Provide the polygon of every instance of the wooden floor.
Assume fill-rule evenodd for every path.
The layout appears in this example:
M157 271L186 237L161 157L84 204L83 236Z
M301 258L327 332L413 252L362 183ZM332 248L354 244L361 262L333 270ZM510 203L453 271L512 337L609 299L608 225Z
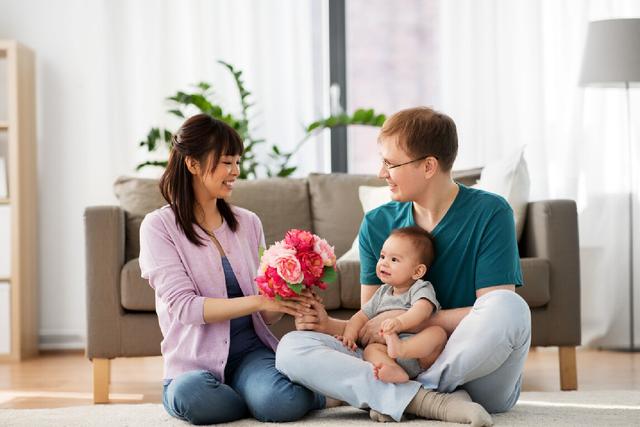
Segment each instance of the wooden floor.
M0 364L0 408L46 408L92 404L91 384L91 365L81 352L44 352L40 357L19 363ZM579 349L577 355L579 390L640 390L640 353L613 352ZM115 359L112 363L112 380L110 397L113 402L132 403L161 402L162 361L160 357L147 358ZM552 348L540 348L531 352L526 364L523 387L524 391L559 391L558 356L557 350Z

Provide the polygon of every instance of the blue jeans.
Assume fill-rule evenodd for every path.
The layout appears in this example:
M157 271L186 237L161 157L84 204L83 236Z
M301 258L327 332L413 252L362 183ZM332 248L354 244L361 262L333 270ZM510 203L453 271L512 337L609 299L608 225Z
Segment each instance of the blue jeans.
M163 405L170 415L193 424L214 424L234 421L251 415L261 422L285 422L300 419L309 411L324 408L326 398L292 382L275 368L275 353L265 347L248 353L240 359L227 365L225 371L226 383L221 383L212 373L203 370L187 372L165 383L163 391Z

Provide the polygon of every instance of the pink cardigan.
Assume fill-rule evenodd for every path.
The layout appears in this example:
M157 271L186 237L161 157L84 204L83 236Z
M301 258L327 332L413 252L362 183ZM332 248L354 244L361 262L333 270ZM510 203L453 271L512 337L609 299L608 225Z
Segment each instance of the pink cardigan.
M151 286L155 291L155 303L163 338L161 349L164 360L164 379L171 379L185 372L196 370L207 370L224 382L224 369L228 359L230 326L230 321L206 324L203 317L204 298L227 298L226 285L220 254L209 237L197 227L196 232L208 243L204 246L196 246L190 242L176 224L174 214L168 205L147 215L140 226L140 256L139 260L143 278L148 279ZM257 289L254 280L259 265L258 252L260 246L265 246L262 225L256 214L238 207L232 207L239 224L235 234L225 223L213 233L224 249L244 295L256 295ZM256 334L267 347L275 350L278 342L266 325L259 313L253 313L252 318Z

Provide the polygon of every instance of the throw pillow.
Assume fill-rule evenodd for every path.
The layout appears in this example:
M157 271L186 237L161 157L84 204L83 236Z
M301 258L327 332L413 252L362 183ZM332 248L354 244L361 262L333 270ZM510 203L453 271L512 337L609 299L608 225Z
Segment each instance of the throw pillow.
M358 186L359 199L365 214L371 210L376 208L392 200L390 194L389 187L385 185L385 186ZM351 247L340 259L344 259L359 260L359 240L357 234Z
M510 152L505 156L489 163L483 168L480 178L477 184L471 187L497 194L505 198L514 211L514 218L516 229L516 236L519 241L524 228L525 220L530 188L530 182L527 164L524 158L524 145Z

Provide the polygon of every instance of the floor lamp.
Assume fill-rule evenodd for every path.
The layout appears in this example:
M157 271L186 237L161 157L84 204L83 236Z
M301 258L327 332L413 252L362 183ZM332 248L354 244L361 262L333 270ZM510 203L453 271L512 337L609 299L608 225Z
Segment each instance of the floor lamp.
M614 19L591 22L589 25L581 72L580 83L583 86L614 87L624 87L626 96L627 134L629 169L629 272L630 350L635 352L634 332L634 283L633 200L633 182L632 173L633 169L630 103L629 89L631 82L640 82L640 18L636 19Z

